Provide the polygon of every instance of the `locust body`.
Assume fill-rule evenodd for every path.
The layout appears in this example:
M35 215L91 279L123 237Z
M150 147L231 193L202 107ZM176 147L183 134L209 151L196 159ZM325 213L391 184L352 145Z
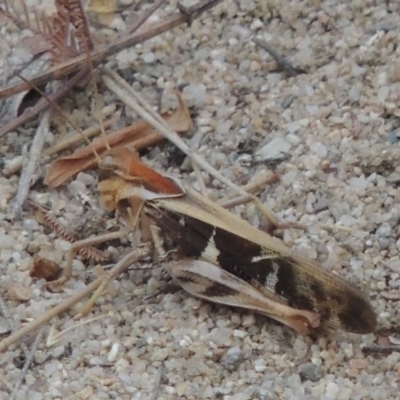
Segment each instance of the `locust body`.
M358 289L343 279L309 260L297 256L279 240L257 229L192 189L183 189L179 182L158 173L141 163L134 152L126 148L110 153L99 166L103 172L99 187L100 194L107 209L117 211L127 223L135 227L140 215L147 217L161 229L168 245L178 250L178 261L167 267L173 277L189 292L196 296L218 303L247 308L266 315L285 324L302 333L308 333L339 329L360 334L372 332L376 326L376 316L368 298Z

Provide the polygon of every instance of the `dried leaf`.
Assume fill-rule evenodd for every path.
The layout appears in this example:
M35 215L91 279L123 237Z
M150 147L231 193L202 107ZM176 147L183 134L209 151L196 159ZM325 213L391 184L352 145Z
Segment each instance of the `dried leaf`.
M47 281L53 281L59 278L61 274L62 270L60 266L56 263L46 258L41 257L37 255L34 255L32 265L30 269L30 276L40 279L44 279Z
M95 166L97 161L94 149L99 156L107 150L103 137L99 137L93 141L91 145L75 151L72 155L55 160L51 165L44 183L52 187L57 187L62 184L68 179L78 173ZM136 150L146 147L155 143L163 138L146 122L141 120L118 132L107 135L107 142L111 148L115 148L130 145L134 146ZM161 116L174 131L181 132L187 131L191 125L191 118L188 110L180 95L178 95L179 104L177 109L171 113L163 113Z

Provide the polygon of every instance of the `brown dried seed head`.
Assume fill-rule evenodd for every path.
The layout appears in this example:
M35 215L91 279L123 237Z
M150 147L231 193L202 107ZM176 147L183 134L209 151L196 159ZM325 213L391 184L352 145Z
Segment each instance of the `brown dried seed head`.
M41 257L37 255L34 255L32 265L30 271L30 276L40 279L44 278L47 281L51 281L55 280L59 278L62 270L58 264L46 258Z

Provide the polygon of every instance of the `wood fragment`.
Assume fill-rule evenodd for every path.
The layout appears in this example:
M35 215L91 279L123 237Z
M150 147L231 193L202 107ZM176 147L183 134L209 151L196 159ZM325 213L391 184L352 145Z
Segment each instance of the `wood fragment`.
M275 183L279 180L279 176L273 173L267 174L267 173L259 177L252 182L242 187L243 190L250 193L258 190L264 186L269 185ZM249 195L245 196L244 195L238 196L234 193L231 193L224 197L217 200L216 203L225 208L232 208L238 205L244 204L252 200Z
M400 346L398 345L389 345L385 346L377 345L374 345L370 346L366 346L362 348L362 352L365 354L372 354L372 355L376 354L380 354L385 355L390 354L394 352L400 352Z

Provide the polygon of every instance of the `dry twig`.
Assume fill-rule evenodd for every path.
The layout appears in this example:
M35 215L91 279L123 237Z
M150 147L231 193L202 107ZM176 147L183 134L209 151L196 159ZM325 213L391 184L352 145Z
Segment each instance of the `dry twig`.
M37 168L45 138L49 131L50 121L53 110L47 110L42 117L31 146L29 154L29 158L25 168L24 167L19 181L17 193L13 207L14 218L20 219L22 211L22 205L25 201L28 195L32 180L33 175Z
M9 399L10 400L14 400L16 396L18 391L24 380L30 366L32 362L44 332L44 328L42 326L41 328L36 336L35 340L32 346L28 356L21 371L19 379L15 385L14 390Z
M6 318L12 333L16 332L16 328L14 323L14 319L12 318L8 308L3 298L0 293L0 308L1 312L5 318ZM26 357L28 357L29 351L25 343L23 341L21 344L21 348Z
M160 387L163 370L163 366L162 365L158 368L154 387L154 388L150 397L150 400L156 400L157 398L158 392Z
M394 352L400 352L400 346L398 345L374 345L370 346L367 346L362 348L362 352L365 354L380 354L384 355L393 353Z
M266 42L257 38L258 37L253 37L252 40L255 44L259 46L269 53L275 60L281 68L285 70L288 74L290 76L297 76L297 75L305 73L305 71L299 68L294 67L287 59L279 54Z

